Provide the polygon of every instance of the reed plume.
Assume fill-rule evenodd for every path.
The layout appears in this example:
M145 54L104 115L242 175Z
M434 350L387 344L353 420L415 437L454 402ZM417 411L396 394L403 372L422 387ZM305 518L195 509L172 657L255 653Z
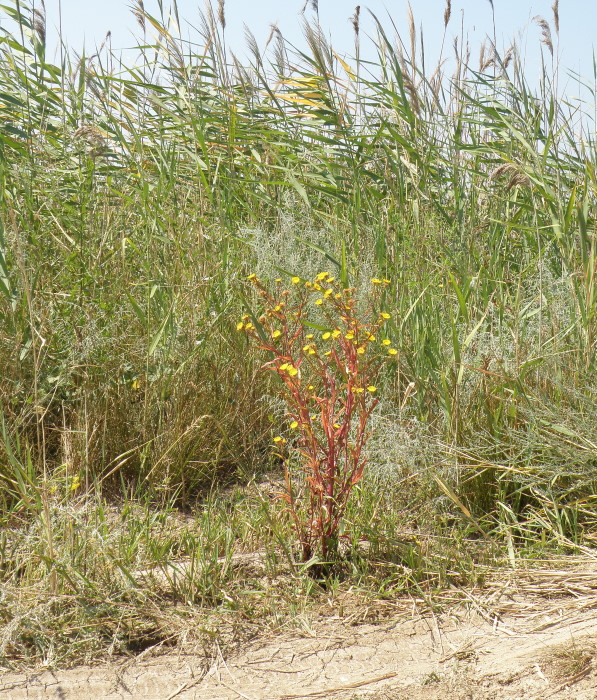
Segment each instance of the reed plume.
M225 0L218 0L218 19L223 30L224 30L226 26L225 9Z
M352 23L355 34L358 39L360 28L360 5L357 5L355 9L355 14L349 19Z
M143 0L136 0L136 5L132 5L132 12L145 35L146 29L145 16L145 12Z
M445 9L444 14L444 26L446 29L448 25L451 17L452 6L451 5L451 0L447 0Z
M541 16L537 15L533 19L541 29L541 43L545 44L553 57L553 45L551 31L550 27L547 21Z
M559 21L559 0L554 0L554 2L552 6L552 10L554 19L554 24L556 31L556 32L559 36L559 30L560 26Z
M46 13L44 0L41 0L41 7L33 9L33 28L40 43L45 47L46 41Z

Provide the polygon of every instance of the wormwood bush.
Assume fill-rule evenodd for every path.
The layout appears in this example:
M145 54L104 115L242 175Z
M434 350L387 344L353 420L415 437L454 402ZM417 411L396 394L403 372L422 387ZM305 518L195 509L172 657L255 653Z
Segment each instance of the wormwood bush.
M248 278L255 287L263 305L261 315L245 314L236 329L246 333L253 347L267 352L270 357L262 368L276 373L282 383L281 394L286 403L288 427L294 434L291 440L279 435L273 439L284 461L286 488L283 494L300 546L304 562L319 554L325 561L337 554L339 526L352 490L362 477L366 462L364 447L370 434L368 421L377 403L375 380L384 362L399 353L387 338L376 339L391 314L379 310L383 292L389 280L372 279L373 292L365 310L360 311L355 287L345 288L327 272L321 272L311 281L293 277L291 289L284 288L281 279L276 280L273 292L254 273Z

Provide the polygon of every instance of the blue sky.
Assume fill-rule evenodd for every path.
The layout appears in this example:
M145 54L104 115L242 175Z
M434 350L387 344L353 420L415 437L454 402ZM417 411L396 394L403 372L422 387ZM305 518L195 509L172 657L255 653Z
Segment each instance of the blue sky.
M101 44L108 31L112 31L112 48L133 46L140 30L129 8L134 0L46 0L49 48L55 49L61 9L63 35L70 46L79 52L85 44L88 53ZM245 55L244 24L248 25L263 47L269 33L271 23L276 23L286 38L296 44L301 45L301 18L306 17L310 22L315 18L310 4L306 15L299 14L306 0L225 0L227 44L236 54ZM497 44L499 49L506 49L513 39L517 39L530 75L538 71L540 60L540 29L531 19L537 15L544 17L553 26L552 0L494 0ZM596 43L597 5L596 0L561 0L559 11L560 19L559 58L562 68L580 72L586 78L592 78L593 47ZM475 65L479 46L486 35L493 36L491 0L453 0L451 21L448 30L447 47L451 48L453 36L460 33L462 25L472 44ZM351 54L354 46L352 28L349 18L354 12L357 0L319 0L319 20L324 30L332 39L334 47L339 53ZM443 32L443 16L446 0L410 0L418 30L422 26L430 66L437 55ZM373 26L368 10L373 11L392 31L388 16L389 12L404 39L408 38L407 0L371 0L361 3L362 36L372 33ZM190 25L198 26L203 0L178 0L183 35L197 38ZM159 0L144 0L146 11L157 16ZM165 11L169 8L171 0L162 0Z

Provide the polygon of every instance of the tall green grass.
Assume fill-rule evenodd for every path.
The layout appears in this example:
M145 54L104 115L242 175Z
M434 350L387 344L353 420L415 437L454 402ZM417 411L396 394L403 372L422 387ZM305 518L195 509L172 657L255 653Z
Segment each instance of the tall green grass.
M453 63L427 67L412 16L408 38L396 38L390 25L375 18L374 60L364 60L355 16L356 58L341 58L316 26L306 26L304 49L291 48L276 31L264 52L249 35L250 60L244 65L229 51L221 18L208 9L192 42L180 38L164 16L152 17L136 6L142 36L135 59L121 60L105 46L92 56L64 52L59 66L46 53L45 17L26 3L6 0L2 10L16 22L17 30L0 38L0 497L6 514L38 513L46 526L44 561L53 569L52 512L58 493L118 493L186 506L208 490L276 467L268 446L281 409L235 326L245 302L239 281L256 268L262 278L330 269L365 292L372 275L392 279L384 305L394 310L389 332L401 355L397 370L383 376L380 429L371 444L370 477L395 487L397 507L418 512L425 522L460 522L473 533L493 533L528 546L547 539L572 548L592 540L597 487L595 350L597 341L596 226L597 160L592 107L562 97L551 57L551 35L543 34L544 69L537 90L529 86L516 46L504 55L486 47L477 66L463 38L455 40ZM595 70L584 83L585 94L595 100Z

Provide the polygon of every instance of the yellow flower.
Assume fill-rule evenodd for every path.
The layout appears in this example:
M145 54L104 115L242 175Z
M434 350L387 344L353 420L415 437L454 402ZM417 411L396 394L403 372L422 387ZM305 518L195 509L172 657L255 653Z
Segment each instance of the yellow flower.
M293 421L290 425L291 430L292 429L296 429L298 426L299 425L297 421Z
M308 282L305 282L305 287L309 288L312 287L312 283L310 281L306 281Z
M282 282L281 278L277 278L275 281L276 283L280 283Z
M356 394L360 394L364 392L364 389L362 388L357 387L353 387L352 391Z
M295 285L300 283L300 277L296 276L294 277L292 277L292 284L294 284Z
M279 366L279 370L284 371L286 371L291 365L287 364L289 363L284 363Z
M387 285L390 284L391 280L387 279L383 279L383 283Z
M322 281L323 280L327 277L329 273L327 272L321 272L316 276L316 280L318 281Z
M80 480L79 476L75 476L72 481L71 487L71 491L75 491L79 488L80 484Z
M335 429L339 429L341 427L338 423L334 423L333 426Z
M309 345L307 345L303 347L303 352L308 352L311 348L311 346Z
M314 390L314 386L312 385L310 385L307 387L309 391L313 391Z
M314 304L319 306L323 304L323 299L320 298L316 300L315 300Z
M334 277L330 277L327 279L327 283L330 284L334 282L335 278Z
M398 352L395 348L391 348L388 350L388 354L391 355L397 355L398 353Z
M281 336L281 331L279 330L275 330L274 332L273 330L272 336L273 338L277 338Z
M316 349L313 347L312 347L308 350L308 354L311 355L317 354L316 353Z
M333 291L334 290L330 288L325 291L323 296L326 298L330 297L331 294L332 296Z
M365 354L365 348L361 346L357 350L357 354L361 355Z
M379 285L377 284L382 284L382 280L381 280L377 278L372 278L371 281L374 284Z
M386 312L382 312L380 315L382 319L383 319L387 320L391 318L390 314Z
M247 314L246 314L242 316L242 321L245 321L249 320L250 316Z
M247 323L245 327L245 330L251 330L255 328L253 324L251 323Z
M287 371L290 376L292 377L297 375L298 373L298 371L296 367L290 366Z
M322 287L317 283L314 283L313 286L314 289L318 291L321 291Z
M382 343L384 346L388 346L391 345L391 341L388 339L384 339L382 342Z
M375 386L371 385L367 387L367 389L370 393L374 393L378 390L377 389Z
M376 338L375 335L374 335L370 333L368 336L368 340L372 342L375 341Z
M323 332L322 338L323 340L327 340L331 337L331 333L329 332L325 332L324 334Z
M349 331L345 336L346 339L350 340L354 339L354 333L351 331Z
M308 339L312 339L314 338L314 334L307 334L306 337Z
M284 444L286 441L283 437L279 436L277 436L273 438L273 442L279 444Z
M252 280L256 279L256 275L254 272L247 277L248 280Z
M239 322L236 327L237 331L239 331L243 330L244 326L243 322Z
M337 293L336 295L335 293L335 299L339 300L339 298L340 300L342 295L341 293Z
M328 351L324 353L324 356L329 356L331 355L331 351Z
M341 334L341 332L337 329L331 333L331 334L333 338L338 338Z

